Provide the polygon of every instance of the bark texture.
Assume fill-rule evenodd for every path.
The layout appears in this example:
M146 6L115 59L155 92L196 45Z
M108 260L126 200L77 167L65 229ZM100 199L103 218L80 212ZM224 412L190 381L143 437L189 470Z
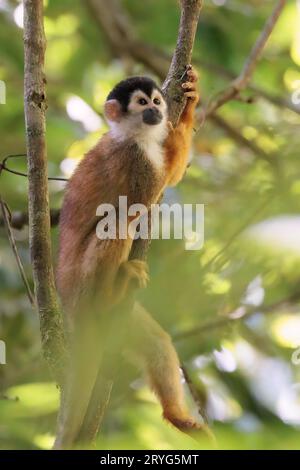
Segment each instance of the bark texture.
M47 156L45 136L45 122L46 100L45 87L46 81L44 73L44 56L46 47L43 23L43 0L24 0L24 99L29 185L29 232L30 248L36 299L40 320L40 324L43 352L55 375L59 375L62 368L62 353L64 349L64 343L61 317L57 301L52 262L51 247L49 202L47 172Z
M185 74L186 66L190 64L192 55L193 46L195 38L200 12L202 5L202 0L181 0L181 16L177 44L172 59L168 74L163 86L163 91L166 97L168 103L169 117L173 124L176 125L185 105L185 101L183 95L183 91L180 85Z

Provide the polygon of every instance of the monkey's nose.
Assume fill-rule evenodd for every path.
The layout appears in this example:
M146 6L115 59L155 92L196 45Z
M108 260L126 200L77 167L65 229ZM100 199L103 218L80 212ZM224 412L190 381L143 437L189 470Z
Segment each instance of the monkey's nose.
M153 107L154 108L149 108L143 111L143 121L145 124L152 125L158 124L160 123L162 119L162 115L160 111L157 108Z

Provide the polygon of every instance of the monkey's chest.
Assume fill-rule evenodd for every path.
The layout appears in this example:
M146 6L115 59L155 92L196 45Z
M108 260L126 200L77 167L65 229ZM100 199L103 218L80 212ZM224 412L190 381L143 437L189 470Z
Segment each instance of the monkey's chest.
M164 171L162 167L157 166L149 156L143 151L137 147L136 147L134 152L130 156L130 165L129 190L128 199L130 204L135 204L137 203L145 205L147 207L156 202L163 188L164 180Z

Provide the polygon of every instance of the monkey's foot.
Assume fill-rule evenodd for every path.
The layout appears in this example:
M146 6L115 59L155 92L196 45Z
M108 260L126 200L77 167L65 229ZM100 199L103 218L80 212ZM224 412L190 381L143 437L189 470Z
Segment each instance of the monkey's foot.
M187 67L187 71L186 73L188 78L187 81L182 84L182 88L184 89L184 93L185 97L197 102L199 101L199 96L197 91L197 87L198 75L194 68L191 65Z
M123 263L122 267L126 274L129 280L131 280L135 281L140 288L144 288L146 287L149 280L149 271L147 263L145 261L134 259L135 260L130 260L124 263Z
M184 419L171 416L164 414L164 418L168 421L174 426L178 429L184 432L191 430L197 430L201 429L201 426L196 421L191 418Z
M197 441L201 440L204 438L208 438L212 445L215 447L217 446L215 436L207 425L198 423L192 418L180 418L164 413L163 417L180 431L188 435L192 438Z

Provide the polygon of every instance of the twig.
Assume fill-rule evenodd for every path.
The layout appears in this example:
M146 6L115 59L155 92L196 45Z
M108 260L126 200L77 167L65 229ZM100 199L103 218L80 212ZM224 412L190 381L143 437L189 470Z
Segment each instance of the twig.
M35 307L35 299L28 282L22 262L20 258L11 227L9 214L11 214L6 204L0 195L0 202L3 220L6 228L8 238L16 260L20 273L22 279L25 286L26 292L29 300L32 306Z
M270 305L254 306L249 306L245 305L238 307L235 311L239 308L245 309L244 310L241 315L237 316L232 315L232 316L227 315L219 319L204 323L195 328L195 327L175 334L173 337L173 341L179 341L184 340L196 335L201 335L205 333L213 331L213 330L227 326L230 324L236 323L244 320L259 312L267 314L272 312L289 303L297 301L300 299L300 292L298 291L285 298L278 301Z
M297 114L300 114L300 106L294 103L289 99L285 97L279 96L268 91L262 88L254 83L248 83L247 88L256 95L264 99L274 105L280 107L286 108L292 111ZM236 76L236 74L230 70L227 69L218 64L208 62L202 59L197 59L193 59L195 64L221 76L225 78L225 79L234 80ZM162 55L164 53L161 51Z
M250 215L236 230L230 237L221 249L202 267L202 271L208 270L215 262L233 243L237 238L256 218L259 213L261 213L274 197L274 192L272 192Z
M267 42L283 9L286 3L286 0L279 0L273 11L271 15L267 21L263 30L254 46L251 51L248 58L245 63L242 71L238 78L235 81L235 88L240 90L246 87L250 80L252 76L258 61Z
M6 156L0 163L0 170L4 170L8 172L16 175L21 176L28 178L28 174L23 172L18 172L20 171L13 170L7 167L6 163L9 159L19 157L27 157L27 154L13 154ZM68 179L67 178L59 177L48 177L48 182L49 180L58 181L68 181Z
M275 163L275 158L271 155L267 154L263 149L250 140L244 137L236 128L232 126L229 122L219 115L214 113L209 116L211 122L217 126L225 131L229 137L237 143L237 144L249 149L254 155L272 164Z
M16 211L11 213L11 215L10 224L13 229L20 230L24 228L24 227L28 225L28 212ZM50 217L51 227L57 226L59 222L60 210L60 209L50 209ZM0 217L0 227L5 225L4 219Z
M268 19L258 39L254 45L249 55L239 76L233 81L231 85L217 96L209 105L205 112L206 117L212 114L220 107L229 101L237 97L242 90L245 89L250 81L258 61L267 42L285 5L287 0L279 0L272 13Z

